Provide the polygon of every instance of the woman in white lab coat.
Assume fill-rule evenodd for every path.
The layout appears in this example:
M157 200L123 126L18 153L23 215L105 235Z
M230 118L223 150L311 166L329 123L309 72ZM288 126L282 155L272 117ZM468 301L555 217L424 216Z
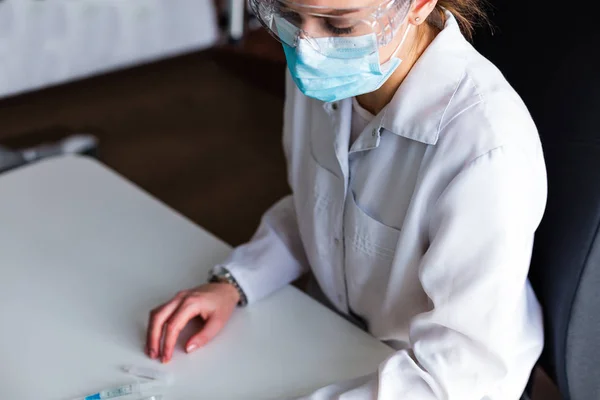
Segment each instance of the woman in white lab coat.
M483 15L476 0L250 0L254 10L267 29L283 44L289 67L284 123L284 148L288 164L288 177L293 193L267 210L254 237L213 270L210 283L181 293L151 313L147 347L149 357L169 361L178 335L191 318L200 316L206 320L205 327L187 342L188 353L207 343L223 327L237 305L252 304L309 271L327 304L398 351L368 377L323 388L306 398L315 399L513 400L519 398L543 346L541 311L527 279L534 234L544 211L546 196L545 166L538 134L525 105L496 68L468 43L474 17Z

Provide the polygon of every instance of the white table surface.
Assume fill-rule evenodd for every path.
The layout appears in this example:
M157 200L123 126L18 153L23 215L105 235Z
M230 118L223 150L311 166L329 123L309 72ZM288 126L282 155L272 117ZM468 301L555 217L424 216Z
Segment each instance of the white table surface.
M298 395L329 383L373 372L392 350L320 305L293 287L287 287L267 299L236 312L224 331L210 344L191 355L184 354L180 342L171 363L163 366L143 355L148 310L169 299L178 290L195 286L205 280L210 267L227 256L230 247L95 161L75 156L47 161L0 175L0 400L67 400L133 380L119 369L125 363L154 367L174 373L175 381L164 400L203 399L275 399Z

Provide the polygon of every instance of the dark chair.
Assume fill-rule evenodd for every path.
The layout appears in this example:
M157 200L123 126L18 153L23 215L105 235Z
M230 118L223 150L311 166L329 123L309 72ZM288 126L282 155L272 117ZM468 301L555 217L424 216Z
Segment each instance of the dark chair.
M483 27L476 35L475 46L499 67L527 104L540 131L548 168L549 196L546 214L536 236L530 279L544 310L545 322L545 348L539 364L557 385L565 400L600 400L600 102L600 33L591 1L574 4L564 2L559 9L556 3L533 1L495 0L490 17L497 31L492 35Z

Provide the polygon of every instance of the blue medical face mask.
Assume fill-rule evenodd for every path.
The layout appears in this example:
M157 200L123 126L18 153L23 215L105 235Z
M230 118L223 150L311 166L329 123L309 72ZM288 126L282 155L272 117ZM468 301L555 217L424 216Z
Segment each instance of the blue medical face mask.
M382 65L379 60L379 48L375 34L353 37L334 37L301 39L299 29L284 19L276 18L275 22L280 35L289 35L283 44L289 70L293 79L300 90L307 96L326 102L332 102L375 91L380 88L395 71L401 63L400 59L395 56L405 41L411 26L409 25L400 43L389 60ZM295 48L285 44L294 42L298 43Z

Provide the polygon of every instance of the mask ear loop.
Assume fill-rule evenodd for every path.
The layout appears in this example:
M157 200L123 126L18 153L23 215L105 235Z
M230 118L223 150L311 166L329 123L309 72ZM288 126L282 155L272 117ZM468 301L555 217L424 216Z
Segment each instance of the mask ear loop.
M409 23L407 28L406 29L401 41L392 54L389 59L390 59L394 58L401 48L405 42L412 27L412 24Z

